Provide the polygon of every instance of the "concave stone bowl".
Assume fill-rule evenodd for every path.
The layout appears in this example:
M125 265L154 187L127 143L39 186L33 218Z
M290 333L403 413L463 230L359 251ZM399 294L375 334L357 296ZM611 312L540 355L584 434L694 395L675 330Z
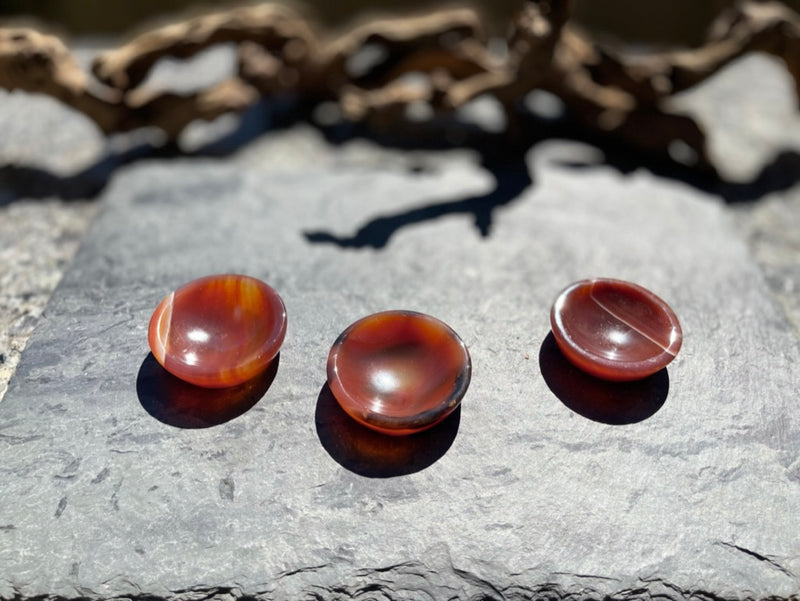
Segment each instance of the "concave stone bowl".
M642 286L621 280L597 278L575 282L562 291L552 306L550 317L553 334L560 350L571 363L583 371L601 379L613 381L631 381L645 378L663 369L674 359L682 344L682 330L676 315L666 302Z
M151 318L148 331L148 342L155 359L169 372L187 382L207 388L225 388L243 383L263 372L279 351L286 335L287 319L285 306L277 292L264 282L248 276L232 274L207 276L190 282L178 288L160 302Z
M381 433L392 435L408 435L430 428L441 422L458 407L469 385L471 377L471 359L464 342L448 325L433 317L412 311L387 311L368 316L350 325L337 339L330 350L327 365L328 383L334 396L344 411L361 424Z

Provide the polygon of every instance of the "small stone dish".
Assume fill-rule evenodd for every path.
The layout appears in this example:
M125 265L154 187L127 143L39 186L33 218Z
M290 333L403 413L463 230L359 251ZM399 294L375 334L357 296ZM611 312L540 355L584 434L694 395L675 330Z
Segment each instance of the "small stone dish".
M554 337L560 350L571 363L588 374L610 381L629 381L643 379L661 370L675 358L682 344L682 331L677 317L667 303L650 291L636 284L620 280L599 278L575 282L562 291L552 306L550 320Z
M238 385L262 373L278 353L285 337L287 325L286 309L279 294L263 281L244 275L226 274L208 276L190 282L176 289L160 302L152 315L148 330L148 342L155 359L169 372L182 380L201 387L222 388Z
M416 312L395 310L370 315L350 325L337 339L330 350L327 365L328 385L343 410L361 424L376 431L391 435L409 435L432 427L441 422L458 407L469 386L471 375L471 358L463 341L449 326L434 317Z

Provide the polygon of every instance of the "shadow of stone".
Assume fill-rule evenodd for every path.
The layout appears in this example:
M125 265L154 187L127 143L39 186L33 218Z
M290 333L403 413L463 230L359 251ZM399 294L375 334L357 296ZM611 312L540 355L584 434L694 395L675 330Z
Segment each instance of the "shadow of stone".
M348 470L365 477L384 478L406 475L423 470L437 461L448 451L458 432L460 421L460 407L438 425L419 433L407 436L392 436L381 434L363 426L351 418L339 405L327 383L322 388L318 397L315 414L316 431L321 444L334 460Z
M165 424L179 428L192 429L207 428L223 424L247 412L264 396L270 387L277 373L280 355L278 355L262 373L248 381L233 387L216 389L199 387L188 383L167 372L157 361L151 352L143 362L138 373L136 385L137 393L141 405L151 416Z
M563 404L576 413L593 421L613 425L623 425L641 422L655 414L665 403L669 389L669 376L666 368L645 379L631 382L611 382L598 379L583 372L571 364L564 356L558 347L551 331L540 346L539 361L540 369L547 386Z

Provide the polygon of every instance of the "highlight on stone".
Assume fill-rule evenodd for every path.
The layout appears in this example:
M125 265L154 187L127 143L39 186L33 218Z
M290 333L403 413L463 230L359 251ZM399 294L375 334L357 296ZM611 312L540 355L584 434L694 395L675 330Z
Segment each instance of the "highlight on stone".
M642 379L661 370L675 358L682 344L682 330L677 317L667 303L650 291L636 284L620 280L600 278L575 282L562 291L552 306L550 317L552 330L557 344L568 360L582 370L596 377L613 381L626 381Z
M421 431L440 423L458 407L469 386L471 375L471 358L464 342L449 326L434 317L412 311L387 311L368 316L352 324L340 335L330 350L327 365L328 383L334 396L345 412L362 424L384 434L405 435Z
M148 342L154 357L168 371L182 380L202 387L219 388L234 386L249 380L264 371L278 353L285 337L287 325L286 309L279 294L264 282L245 275L226 274L208 276L190 282L178 288L161 301L151 317L148 332Z

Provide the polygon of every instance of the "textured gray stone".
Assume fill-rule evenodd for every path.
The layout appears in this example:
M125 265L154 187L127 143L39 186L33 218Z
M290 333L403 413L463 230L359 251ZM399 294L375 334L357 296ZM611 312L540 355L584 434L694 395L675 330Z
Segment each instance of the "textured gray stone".
M71 203L65 207L63 202L51 201L38 201L16 202L6 207L0 207L0 402L3 397L9 380L15 369L23 350L59 280L76 252L80 239L97 207L92 203Z
M190 599L199 589L277 598L365 596L425 597L522 596L548 587L558 592L594 591L632 596L639 587L680 598L697 589L730 596L798 593L800 558L795 524L800 511L800 422L796 410L798 344L719 204L680 185L666 185L641 172L625 179L606 167L575 174L550 160L576 148L553 141L530 156L537 186L495 212L491 234L482 239L467 216L456 214L402 228L379 250L310 242L304 233L326 231L343 238L371 219L483 193L490 184L465 156L445 157L426 174L311 165L302 173L199 161L140 164L115 179L78 257L54 297L2 404L0 537L3 595L120 596L141 593ZM227 271L250 273L272 283L285 297L291 325L274 380L262 399L242 414L203 428L154 408L158 374L147 360L146 327L151 309L173 286L202 274ZM473 354L475 376L456 423L410 449L393 440L379 462L358 454L379 444L370 436L350 445L336 436L344 428L324 387L326 351L341 329L360 316L394 306L425 311L445 320L463 335ZM652 409L614 426L584 417L575 394L562 403L547 384L565 371L547 343L549 305L562 286L590 275L618 276L646 284L670 302L682 320L687 341L677 360L643 397Z
M625 176L603 165L577 171L562 164L592 150L574 142L546 141L502 175L502 195L467 151L430 155L378 151L365 143L331 150L302 128L252 146L230 160L143 161L117 174L104 192L100 212L31 341L0 409L0 597L227 599L379 599L585 597L653 598L800 596L800 416L796 410L800 345L719 199L639 170ZM338 410L324 383L328 347L344 327L366 313L391 308L415 309L440 317L462 335L472 354L475 375L460 411L438 429L410 440L386 439L357 430ZM204 405L157 369L147 352L146 329L151 310L171 288L200 275L231 270L267 280L285 297L290 329L276 370L226 407L204 394ZM684 326L684 348L669 369L642 385L594 386L562 362L549 337L549 305L564 285L593 275L620 277L648 286L672 305ZM496 209L478 219L470 212L483 198ZM281 158L306 152L307 164ZM519 193L529 172L536 184Z

